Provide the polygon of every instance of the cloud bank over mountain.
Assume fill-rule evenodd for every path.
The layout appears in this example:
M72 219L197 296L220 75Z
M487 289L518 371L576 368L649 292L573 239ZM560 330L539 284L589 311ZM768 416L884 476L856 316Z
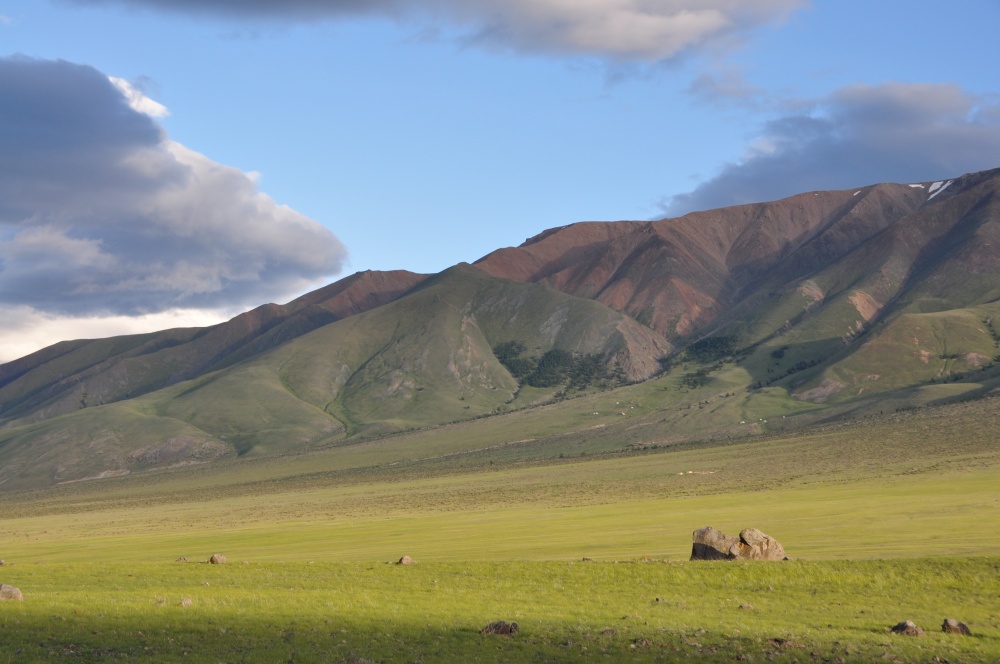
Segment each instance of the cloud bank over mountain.
M377 16L460 30L470 43L490 48L501 48L530 53L586 54L617 59L655 60L668 59L690 50L718 44L771 22L780 21L795 10L810 4L804 0L757 0L753 3L731 0L308 0L69 0L80 5L115 4L197 14L212 14L230 17L280 19L291 21Z
M252 177L173 142L149 113L161 116L166 110L127 87L93 68L69 63L13 57L0 60L0 115L6 128L0 137L0 305L27 305L49 314L74 315L155 313L175 308L229 307L293 295L310 285L339 273L346 255L343 246L328 229L261 193Z
M799 192L824 189L843 189L880 181L915 182L949 178L961 173L995 168L1000 150L1000 103L995 99L972 94L953 84L891 83L880 85L853 85L837 90L825 98L767 122L742 161L726 165L719 173L687 193L675 196L662 205L666 215L677 216L693 211L782 198Z

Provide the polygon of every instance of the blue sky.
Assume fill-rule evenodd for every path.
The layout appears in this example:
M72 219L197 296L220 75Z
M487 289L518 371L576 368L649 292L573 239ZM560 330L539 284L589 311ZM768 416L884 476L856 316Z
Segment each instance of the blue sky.
M1000 80L995 69L995 26L1000 24L1000 0L966 0L940 5L896 1L700 0L0 0L0 360L9 360L59 340L216 322L262 302L283 300L361 269L394 269L434 272L520 242L548 228L585 220L649 219L821 189L847 188L882 181L931 181L1000 165Z

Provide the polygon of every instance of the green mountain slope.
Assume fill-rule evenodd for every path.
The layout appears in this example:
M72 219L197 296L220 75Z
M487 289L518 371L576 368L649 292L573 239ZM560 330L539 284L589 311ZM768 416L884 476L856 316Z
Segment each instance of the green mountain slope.
M962 177L914 213L906 215L851 252L805 279L786 284L781 304L774 308L788 315L782 325L772 310L769 325L760 325L750 337L771 354L784 348L786 357L771 363L771 376L756 375L761 381L785 386L801 398L813 400L842 399L963 376L989 368L998 352L992 320L1000 313L1000 259L993 248L1000 239L1000 207L997 172ZM776 383L773 377L802 361L817 365ZM797 300L798 310L788 304Z
M540 356L557 348L571 356L599 356L605 382L641 381L659 369L658 358L670 350L661 336L597 302L565 295L542 286L496 279L463 264L426 280L409 294L385 305L330 323L241 362L127 401L79 410L65 415L0 431L0 481L13 488L48 481L67 481L199 461L230 455L258 455L300 450L354 436L373 436L497 413L517 398L520 385L492 351L495 345L515 340ZM535 392L535 398L548 398L566 387L566 380Z
M228 366L279 345L326 324L392 301L424 280L426 276L403 271L387 272L367 272L353 275L284 305L267 304L240 315L226 323L208 328L176 329L156 333L103 339L62 342L21 359L0 366L0 425L38 421L84 408L131 398Z

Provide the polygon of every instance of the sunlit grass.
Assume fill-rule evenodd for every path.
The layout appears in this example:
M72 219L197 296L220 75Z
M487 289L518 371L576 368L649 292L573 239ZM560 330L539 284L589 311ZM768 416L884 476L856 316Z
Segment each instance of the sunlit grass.
M253 661L497 662L601 659L639 661L827 660L992 662L1000 658L1000 528L1000 453L994 436L999 418L991 400L824 425L784 436L669 444L654 435L670 425L654 422L638 397L600 405L620 408L604 425L567 436L546 434L535 413L516 414L509 421L537 435L498 445L473 423L295 455L63 486L37 493L5 493L0 505L0 581L21 587L26 601L0 603L1 662L62 660ZM707 524L732 534L752 525L781 540L792 561L766 564L688 563L692 531ZM480 636L478 630L492 620L517 621L522 633L512 638ZM887 628L909 618L929 632L921 639L890 636ZM972 639L940 634L943 619L957 618L973 629ZM581 401L572 417L593 417L594 406ZM216 551L231 561L222 567L204 563ZM405 553L418 561L414 566L389 565Z
M683 660L724 661L767 654L782 661L845 657L852 661L944 657L959 661L990 661L1000 655L1000 619L995 604L1000 566L994 558L935 561L857 561L781 564L517 562L418 563L412 566L363 563L141 564L64 564L13 567L3 573L27 592L25 602L0 605L0 626L6 638L2 661L54 660L71 655L86 661L143 657L163 661L349 661L353 657L371 661L410 662L575 660L602 655L632 661ZM521 633L511 638L479 636L478 631L490 621L517 621ZM927 629L928 636L918 640L889 635L889 626L908 618ZM972 639L942 634L938 628L944 617L957 617L974 629Z

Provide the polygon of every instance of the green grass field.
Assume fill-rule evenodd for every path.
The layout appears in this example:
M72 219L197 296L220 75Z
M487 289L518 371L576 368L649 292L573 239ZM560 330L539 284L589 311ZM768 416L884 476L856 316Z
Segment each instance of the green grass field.
M193 563L87 563L17 566L3 572L28 592L24 602L7 602L0 610L4 646L0 661L124 661L287 662L385 661L394 662L648 661L837 661L994 661L1000 653L1000 613L996 604L998 562L993 558L738 564L647 562L507 562L421 563L406 567L374 563L263 563L212 565ZM517 621L521 631L514 637L482 636L478 630L494 620ZM908 618L927 629L927 636L916 638L890 635L889 626ZM939 629L942 619L955 616L971 626L973 637L942 634Z
M758 425L756 435L671 444L671 429L685 426L688 413L659 411L648 403L663 381L563 403L555 423L543 407L490 419L278 457L251 459L56 487L45 491L3 494L0 507L0 581L22 589L24 602L0 602L1 661L70 661L349 662L685 661L1000 661L1000 445L1000 410L993 399L825 422L792 432ZM752 525L781 540L792 560L782 563L688 563L692 531L706 524L733 533ZM712 385L690 396L701 417L781 419L783 405L765 393L714 402ZM478 630L493 620L517 621L522 630L514 637L482 636ZM928 632L919 638L890 635L889 627L910 618ZM940 633L942 620L955 617L971 627L972 638ZM227 566L204 564L216 551L229 557ZM406 553L417 561L412 567L388 564Z

